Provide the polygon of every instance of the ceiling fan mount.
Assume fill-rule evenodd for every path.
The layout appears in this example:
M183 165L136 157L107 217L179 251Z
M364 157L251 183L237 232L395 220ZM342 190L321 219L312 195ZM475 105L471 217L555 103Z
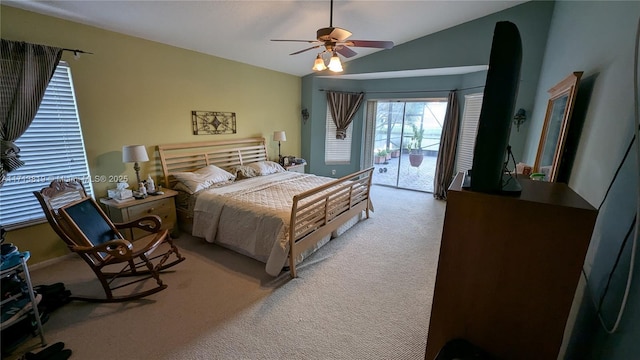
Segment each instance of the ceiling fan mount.
M353 34L347 30L341 28L335 27L326 27L317 30L317 40L324 42L331 41L336 42L345 40Z

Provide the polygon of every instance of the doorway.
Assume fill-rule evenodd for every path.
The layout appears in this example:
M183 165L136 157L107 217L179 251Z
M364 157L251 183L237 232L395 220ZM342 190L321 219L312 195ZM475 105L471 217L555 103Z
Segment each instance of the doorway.
M371 149L375 174L372 179L372 183L381 185L433 193L433 184L442 128L446 112L447 103L446 99L435 98L433 99L381 101L374 101L368 108L373 110L368 119L373 125Z

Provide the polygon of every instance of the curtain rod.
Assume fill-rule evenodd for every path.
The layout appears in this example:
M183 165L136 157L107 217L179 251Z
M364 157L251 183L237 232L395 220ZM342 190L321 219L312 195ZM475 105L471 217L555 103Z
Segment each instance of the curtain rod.
M61 50L66 51L73 52L75 56L76 55L77 57L77 54L93 54L92 52L88 52L78 49L74 49L64 48Z
M368 94L383 93L415 93L436 92L442 92L459 91L470 90L484 87L484 85L480 85L480 86L471 87L458 89L448 89L426 90L414 90L392 91L372 91L364 92ZM333 90L323 89L319 89L319 91L331 91Z

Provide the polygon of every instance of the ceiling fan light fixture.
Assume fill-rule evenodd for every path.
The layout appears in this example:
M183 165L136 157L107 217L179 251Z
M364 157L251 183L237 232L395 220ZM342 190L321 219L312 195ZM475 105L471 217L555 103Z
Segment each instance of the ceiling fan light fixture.
M312 70L317 71L322 71L328 68L325 66L324 60L321 56L321 54L318 54L313 65Z
M329 63L328 67L330 71L337 72L342 72L343 68L340 59L335 51L334 51Z

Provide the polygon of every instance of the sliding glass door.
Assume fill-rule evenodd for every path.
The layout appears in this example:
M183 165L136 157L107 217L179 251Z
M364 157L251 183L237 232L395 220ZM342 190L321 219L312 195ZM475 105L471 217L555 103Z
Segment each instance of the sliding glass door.
M428 192L433 192L433 182L441 132L446 110L446 99L424 99L426 100L377 101L373 107L375 115L370 117L370 121L374 122L373 141L373 160L375 171L372 181L377 184Z

